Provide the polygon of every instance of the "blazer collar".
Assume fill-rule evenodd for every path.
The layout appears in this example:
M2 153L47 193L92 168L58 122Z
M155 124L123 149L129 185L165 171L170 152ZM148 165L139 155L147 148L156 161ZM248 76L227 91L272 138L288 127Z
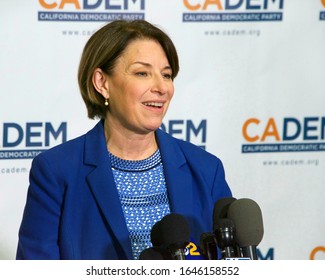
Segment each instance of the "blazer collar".
M188 164L183 152L180 147L174 139L170 135L166 133L161 130L157 130L156 135L162 159L165 176L166 183L171 206L171 211L182 215L188 218L193 217L192 212L193 210L190 205L192 205L192 189L193 181L190 170L188 168Z
M111 166L107 149L104 131L103 121L101 121L91 130L86 134L84 160L85 164L94 166L94 168L87 176L87 181L91 191L106 221L119 242L120 250L116 250L119 252L123 251L123 255L119 255L119 258L124 259L133 259L130 239L119 197L111 169Z

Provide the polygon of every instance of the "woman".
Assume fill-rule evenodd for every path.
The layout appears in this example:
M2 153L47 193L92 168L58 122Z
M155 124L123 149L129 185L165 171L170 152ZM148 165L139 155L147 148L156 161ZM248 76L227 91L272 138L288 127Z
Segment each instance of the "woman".
M19 235L17 259L137 259L142 251L150 246L150 232L153 225L163 217L171 212L183 215L189 222L193 241L198 243L201 234L212 230L212 216L214 201L232 195L225 180L223 166L219 159L192 144L173 138L159 129L174 93L173 81L179 69L177 52L170 38L160 29L145 21L139 21L115 21L104 26L91 36L84 49L79 67L78 78L81 93L87 108L89 118L100 118L99 123L86 134L42 153L33 160L30 176L30 182L27 199Z

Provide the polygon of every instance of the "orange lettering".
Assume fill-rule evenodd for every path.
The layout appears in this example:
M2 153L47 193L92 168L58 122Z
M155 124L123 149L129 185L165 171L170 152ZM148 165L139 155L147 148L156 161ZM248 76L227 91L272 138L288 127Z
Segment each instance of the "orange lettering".
M78 1L79 0L62 0L60 4L59 9L63 9L65 4L74 4L76 9L81 9L80 5Z
M273 118L270 118L268 122L262 137L261 140L262 141L266 141L264 140L268 137L274 136L277 141L280 141L279 133L278 133L275 122Z
M315 248L314 248L311 253L310 256L310 260L314 260L315 259L315 255L319 252L321 252L325 253L325 247L319 246Z
M46 3L45 0L39 0L40 5L44 8L47 9L54 9L57 5L55 2L51 4Z
M210 5L216 5L220 11L221 10L223 9L221 4L220 1L221 0L206 0L203 7L203 10L206 10L209 4Z
M254 118L251 118L247 120L244 124L242 129L242 133L246 141L250 142L254 142L258 140L260 138L257 135L252 137L248 135L247 131L248 127L251 123L259 124L260 122L259 120Z
M201 5L200 7L200 4L195 5L191 5L188 0L183 0L183 2L186 8L193 11L196 10L200 9Z

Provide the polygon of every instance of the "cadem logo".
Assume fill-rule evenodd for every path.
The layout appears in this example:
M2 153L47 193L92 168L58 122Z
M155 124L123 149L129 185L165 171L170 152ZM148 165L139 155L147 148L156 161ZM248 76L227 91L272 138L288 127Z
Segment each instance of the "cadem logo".
M50 147L67 141L67 122L61 122L58 126L54 125L50 122L28 122L24 124L9 122L7 123L3 123L1 130L2 142L0 148L0 160L7 159L32 159L40 153Z
M272 117L265 120L261 120L257 118L249 118L243 123L242 130L242 135L246 143L242 145L242 153L285 152L302 152L325 151L325 117L311 116L313 117L304 117L300 119L292 117L288 117L278 120Z
M107 22L115 20L129 20L144 19L145 0L55 0L39 0L40 10L38 13L38 21L79 21L83 22L98 21L102 21Z
M284 0L213 0L183 0L184 8L188 11L183 13L183 22L233 22L262 21L282 21L283 17Z

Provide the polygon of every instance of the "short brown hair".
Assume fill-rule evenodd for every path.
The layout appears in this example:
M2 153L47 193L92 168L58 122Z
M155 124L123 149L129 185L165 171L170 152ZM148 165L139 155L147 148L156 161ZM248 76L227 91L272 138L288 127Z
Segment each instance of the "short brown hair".
M171 39L164 31L144 20L136 20L132 21L116 20L105 25L93 34L85 45L81 58L78 71L78 81L81 94L87 108L88 113L88 117L92 119L96 118L105 119L107 107L104 104L103 96L97 92L92 83L92 77L96 68L100 68L109 75L112 73L116 61L130 43L137 39L151 39L156 41L162 46L172 70L172 80L176 77L179 70L179 63L176 49Z

